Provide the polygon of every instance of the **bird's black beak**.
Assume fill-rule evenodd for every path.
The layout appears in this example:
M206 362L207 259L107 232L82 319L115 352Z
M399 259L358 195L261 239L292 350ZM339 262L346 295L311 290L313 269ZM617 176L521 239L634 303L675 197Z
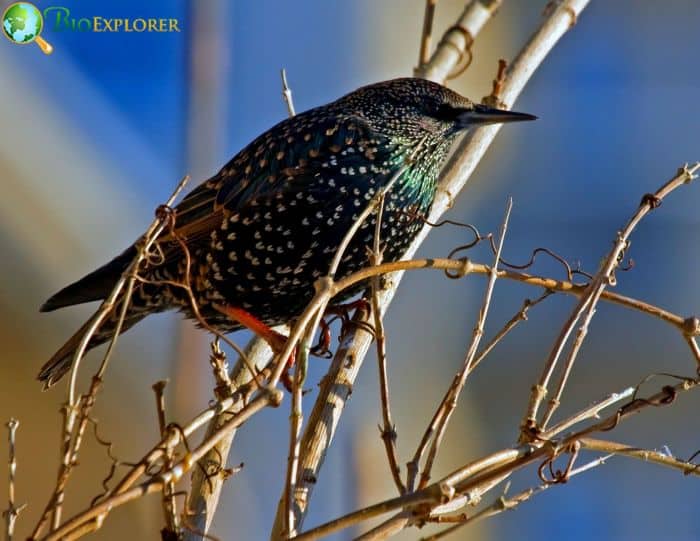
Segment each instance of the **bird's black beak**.
M534 120L538 117L529 114L493 108L484 105L476 104L473 109L465 110L458 115L456 120L459 128L466 128L474 126L481 126L491 124Z

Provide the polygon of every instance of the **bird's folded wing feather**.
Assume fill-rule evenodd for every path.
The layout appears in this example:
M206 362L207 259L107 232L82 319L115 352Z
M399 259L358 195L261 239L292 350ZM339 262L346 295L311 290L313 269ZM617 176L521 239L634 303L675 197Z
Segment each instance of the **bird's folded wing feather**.
M320 168L335 170L339 173L355 170L371 161L375 165L371 173L375 179L388 178L390 172L386 164L391 159L392 145L386 143L384 135L374 132L364 120L355 116L334 117L314 115L315 109L279 124L259 137L224 166L216 175L193 190L176 208L176 219L173 231L163 236L161 241L175 241L174 235L185 241L191 246L209 237L211 231L219 227L226 213L234 213L262 198L272 197L281 192L294 192L312 189ZM169 260L170 250L165 249L165 257ZM173 258L178 244L173 242ZM363 178L357 177L357 182L363 182Z

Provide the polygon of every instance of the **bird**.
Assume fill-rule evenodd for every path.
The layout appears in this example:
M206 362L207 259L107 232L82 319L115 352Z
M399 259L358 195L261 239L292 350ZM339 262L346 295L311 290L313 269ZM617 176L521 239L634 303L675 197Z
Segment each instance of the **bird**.
M328 274L331 263L345 235L379 191L391 185L384 197L379 230L385 262L400 260L424 224L435 197L440 172L456 139L473 128L490 124L534 120L536 116L478 104L438 83L419 78L398 78L362 87L336 100L283 120L252 141L214 175L197 186L173 208L174 224L157 239L159 258L150 258L142 269L120 330L127 330L150 314L174 309L224 334L247 327L257 331L295 320L314 296L314 282ZM117 282L138 253L138 240L109 262L51 296L39 309L43 312L107 298ZM372 246L378 212L374 212L360 225L343 254L335 277L342 278L368 265L368 247ZM53 385L70 369L73 356L89 326L87 322L44 365L37 376L46 389ZM120 315L118 306L88 342L88 350L112 338ZM332 300L341 303L367 287L363 282ZM188 277L192 295L178 286ZM200 320L191 302L196 302Z

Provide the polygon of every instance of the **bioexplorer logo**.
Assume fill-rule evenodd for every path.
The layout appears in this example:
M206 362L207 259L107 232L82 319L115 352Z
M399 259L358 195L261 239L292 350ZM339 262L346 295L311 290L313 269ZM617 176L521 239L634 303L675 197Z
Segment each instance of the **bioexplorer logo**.
M52 6L44 9L43 15L51 31L104 32L181 32L179 19L175 18L111 18L95 15L87 17L83 16L73 16L69 8L62 6Z
M47 7L41 12L34 4L27 2L17 2L7 7L2 16L2 27L4 35L12 42L18 44L36 43L45 54L51 54L53 48L46 40L41 37L42 30L47 27L53 32L93 32L97 33L114 32L140 33L145 32L181 32L180 20L176 18L110 18L97 15L85 16L74 16L69 8L64 6L53 6Z
M37 7L30 3L26 2L17 2L7 7L2 16L2 27L4 35L12 42L18 44L28 44L33 42L37 44L46 55L53 53L53 47L45 40L40 35L43 29L44 23L42 14Z

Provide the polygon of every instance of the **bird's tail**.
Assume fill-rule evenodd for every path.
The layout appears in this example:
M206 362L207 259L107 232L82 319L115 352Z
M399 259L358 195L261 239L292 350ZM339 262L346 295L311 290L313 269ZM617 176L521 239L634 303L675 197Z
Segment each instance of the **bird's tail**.
M117 281L136 255L136 249L132 246L106 264L85 276L81 279L67 286L49 298L40 308L40 312L48 312L68 306L105 299L110 293Z
M44 385L45 390L51 387L69 371L72 365L74 355L86 333L92 324L92 320L89 320L44 364L37 377ZM87 346L86 351L98 346L110 340L114 335L118 319L119 308L117 307L109 318L104 322L91 338ZM148 315L149 311L138 311L130 310L122 323L121 332L124 332Z
M40 311L46 312L73 305L107 298L118 280L136 255L136 249L132 246L111 261L74 283L67 286L52 296L41 306ZM44 383L45 388L49 388L61 378L71 367L73 356L83 337L89 328L90 322L84 325L61 347L42 368L37 378ZM112 337L116 328L118 307L101 326L91 339L87 347L88 350L103 343ZM122 326L123 332L142 319L148 312L131 308L127 314Z

